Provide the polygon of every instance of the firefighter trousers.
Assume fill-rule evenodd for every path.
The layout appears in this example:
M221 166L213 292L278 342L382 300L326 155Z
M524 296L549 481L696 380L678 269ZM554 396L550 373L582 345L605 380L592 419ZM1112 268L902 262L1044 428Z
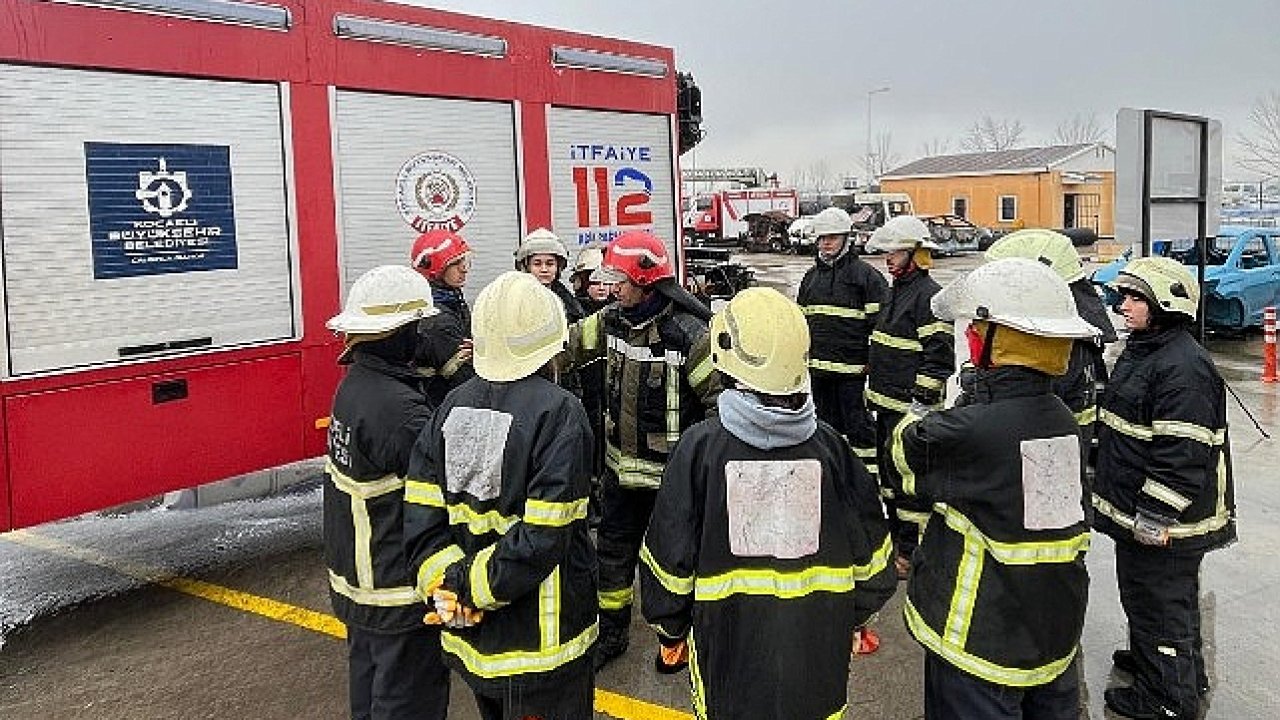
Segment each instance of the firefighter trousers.
M859 375L837 373L821 371L811 371L811 389L818 416L846 437L858 456L868 467L869 472L876 472L876 433L874 421L866 406L864 396L865 378Z
M931 652L926 654L925 669L925 720L1076 720L1080 719L1079 659L1075 659L1062 674L1047 684L1030 687L1012 687L994 684L962 671Z
M1208 682L1202 647L1199 595L1199 575L1203 552L1175 553L1165 548L1147 546L1132 542L1117 541L1116 546L1116 566L1121 602L1128 621L1130 649L1137 667L1134 679L1134 688L1177 714L1177 718L1196 718L1199 706L1199 688L1208 686Z
M893 431L905 414L879 408L876 414L876 433L879 473L879 480L897 553L901 556L910 559L919 544L919 540L932 509L930 504L915 497L906 497L901 494L902 481L892 457Z
M615 636L626 637L629 629L633 596L633 587L640 548L652 514L657 490L622 488L615 473L606 471L602 488L602 517L597 532L597 552L599 572L600 630L602 641L611 642Z
M355 720L442 720L446 717L449 700L450 675L442 659L439 629L424 627L397 633L376 633L348 625L349 686L351 717Z
M594 681L591 653L556 671L556 683L544 682L532 687L523 685L519 677L515 677L500 696L474 693L481 720L589 720L593 719Z

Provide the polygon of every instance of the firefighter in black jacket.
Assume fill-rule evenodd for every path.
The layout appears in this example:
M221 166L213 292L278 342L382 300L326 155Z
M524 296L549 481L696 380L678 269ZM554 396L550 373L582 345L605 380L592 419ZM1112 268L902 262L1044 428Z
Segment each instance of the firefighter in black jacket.
M849 236L852 220L843 209L832 207L823 210L814 218L812 228L817 238L817 255L815 264L802 279L796 300L806 315L812 341L809 364L811 370L812 396L820 418L829 423L848 438L855 451L872 473L878 473L874 421L866 407L864 392L869 339L882 303L888 293L888 286L882 275L852 252Z
M1079 677L1075 659L1084 621L1088 590L1085 554L1090 541L1077 421L1063 402L1051 392L1051 377L1065 374L1072 342L1095 335L1096 329L1078 316L1070 290L1053 270L1031 259L1009 258L988 263L944 289L932 300L934 314L948 320L967 319L971 361L977 370L972 404L941 411L911 410L893 431L893 454L906 495L919 498L933 508L920 545L914 556L904 613L910 633L926 648L925 717L931 720L1075 720L1080 716Z
M561 282L560 278L568 263L568 253L564 244L554 233L544 228L537 228L525 237L514 253L516 269L531 274L561 300L568 321L571 325L586 316L582 306L571 290Z
M841 716L846 708L851 635L885 603L897 585L891 568L892 544L877 486L839 432L818 418L808 389L806 366L809 333L801 309L773 289L753 288L742 291L712 320L713 363L731 385L718 396L719 415L686 431L667 464L642 552L641 585L645 618L657 631L662 648L656 663L661 672L672 672L690 660L694 709L699 719L820 720Z
M985 253L986 260L995 260L1007 257L1023 257L1044 263L1060 275L1071 289L1078 314L1097 329L1099 334L1093 338L1077 340L1073 345L1067 372L1053 381L1053 390L1075 415L1081 430L1082 454L1086 462L1086 476L1090 486L1096 461L1094 426L1097 418L1097 400L1100 388L1106 384L1107 370L1104 358L1105 345L1117 340L1114 326L1094 284L1086 277L1079 256L1070 238L1061 233L1044 229L1027 229L1014 232L997 240Z
M880 485L889 511L898 553L895 564L900 577L905 577L910 558L929 515L929 507L909 497L902 497L902 484L889 454L891 431L914 403L933 409L942 406L946 381L955 370L954 324L938 320L930 308L930 300L941 288L928 272L932 264L931 250L936 249L926 225L914 216L904 215L892 218L874 232L867 244L869 250L886 253L886 266L893 280L888 300L882 307L870 339L867 398L868 404L875 411Z
M409 563L422 595L432 600L435 610L426 620L446 625L441 640L447 663L473 687L483 720L509 720L531 716L560 720L589 720L592 716L593 680L591 650L597 635L595 556L586 525L591 433L581 402L554 383L552 359L565 348L567 326L560 301L528 274L508 271L484 289L477 298L473 326L476 376L450 394L414 447L405 490L405 542Z
M350 367L337 390L328 432L327 478L324 487L324 536L331 600L337 617L347 626L351 717L355 720L439 720L447 715L450 678L440 658L440 631L421 624L425 608L409 575L402 544L402 512L405 478L412 446L431 412L412 363L417 339L416 323L434 314L429 284L406 266L381 266L366 273L353 284L343 312L329 321L328 327L343 334L346 348L338 361Z
M411 258L413 267L431 283L434 302L440 314L419 323L420 340L415 359L420 373L426 378L426 392L433 406L439 405L448 392L475 375L471 364L472 350L470 309L462 294L471 264L471 249L459 234L437 228L422 234L412 248Z
M575 368L602 357L606 361L604 442L606 467L602 485L602 516L597 535L600 572L601 637L596 652L597 669L627 650L637 557L670 450L685 431L714 411L719 382L711 362L707 333L708 309L676 283L673 263L662 241L649 232L631 232L620 235L609 245L597 278L615 284L618 301L570 328L569 359Z
M1187 327L1195 320L1200 296L1196 279L1184 266L1169 258L1145 257L1131 261L1112 283L1124 298L1118 307L1130 334L1100 405L1099 452L1093 500L1095 528L1115 539L1117 576L1122 604L1129 624L1129 649L1114 653L1115 668L1133 674L1133 687L1106 690L1106 706L1126 718L1197 718L1200 696L1209 690L1202 648L1198 571L1204 554L1236 540L1234 489L1228 440L1225 385L1208 352L1196 342Z

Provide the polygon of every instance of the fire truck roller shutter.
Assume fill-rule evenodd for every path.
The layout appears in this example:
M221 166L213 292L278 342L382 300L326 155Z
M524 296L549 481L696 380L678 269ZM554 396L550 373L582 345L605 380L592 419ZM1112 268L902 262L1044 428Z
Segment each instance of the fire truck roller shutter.
M296 314L282 113L284 93L278 84L160 77L128 73L0 65L0 226L3 230L5 325L2 374L18 375L295 337Z
M675 259L678 233L672 154L671 116L551 107L548 111L548 122L553 228L572 253L592 241L603 241L628 230L649 230L662 239Z
M512 267L512 254L524 234L521 227L514 107L508 102L462 100L337 90L334 94L335 150L339 208L338 229L344 292L364 272L377 265L406 263L413 241L434 222L460 233L472 249L472 266L464 293L471 302L488 283Z

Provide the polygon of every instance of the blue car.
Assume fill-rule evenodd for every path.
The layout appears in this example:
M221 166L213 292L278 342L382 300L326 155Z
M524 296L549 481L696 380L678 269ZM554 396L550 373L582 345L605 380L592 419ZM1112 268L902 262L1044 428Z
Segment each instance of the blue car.
M1205 322L1211 327L1238 330L1262 325L1263 308L1280 305L1280 229L1237 226L1223 226L1207 252L1205 271ZM1194 275L1197 271L1197 255L1194 240L1157 240L1152 243L1154 254L1173 258L1188 266ZM1122 257L1095 271L1091 279L1098 285L1106 303L1112 306L1119 301L1118 293L1105 285L1114 279L1129 260L1133 251L1126 251Z

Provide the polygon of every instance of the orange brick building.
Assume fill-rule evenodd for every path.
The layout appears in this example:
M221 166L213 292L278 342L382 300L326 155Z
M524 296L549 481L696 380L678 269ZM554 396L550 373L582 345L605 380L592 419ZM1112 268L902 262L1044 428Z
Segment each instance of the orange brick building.
M1024 227L1070 228L1083 227L1093 228L1101 238L1114 237L1114 149L1100 142L966 154L926 157L892 170L880 178L881 192L908 192L919 215L948 214L961 215L978 225L1009 230Z

